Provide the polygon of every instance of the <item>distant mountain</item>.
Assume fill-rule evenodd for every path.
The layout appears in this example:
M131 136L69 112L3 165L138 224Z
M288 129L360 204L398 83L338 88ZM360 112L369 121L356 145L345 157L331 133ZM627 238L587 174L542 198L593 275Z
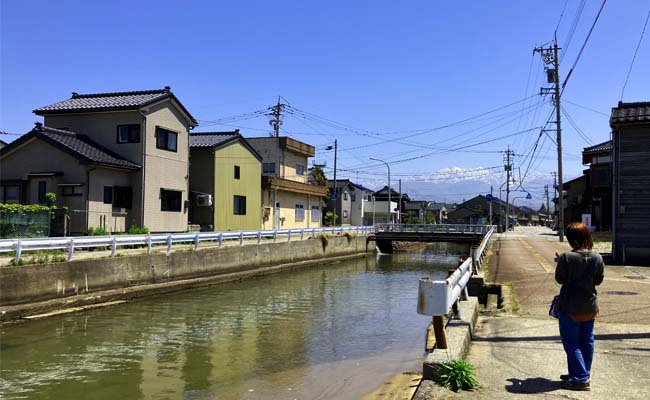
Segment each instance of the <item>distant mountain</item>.
M422 200L427 200L450 203L460 203L477 195L490 193L490 189L492 185L494 197L499 197L499 190L502 186L501 196L505 201L505 172L500 169L472 168L451 167L440 170L436 172L406 177L392 177L391 186L394 190L398 190L398 179L402 179L402 191L408 194L411 199ZM536 209L546 200L543 186L550 183L550 177L547 173L529 172L523 184L523 188L519 188L519 176L515 174L515 181L511 186L511 200L514 199L516 205L526 205ZM371 188L380 188L386 184L386 180L363 180L362 184ZM525 200L526 189L534 199ZM553 193L551 188L551 199Z

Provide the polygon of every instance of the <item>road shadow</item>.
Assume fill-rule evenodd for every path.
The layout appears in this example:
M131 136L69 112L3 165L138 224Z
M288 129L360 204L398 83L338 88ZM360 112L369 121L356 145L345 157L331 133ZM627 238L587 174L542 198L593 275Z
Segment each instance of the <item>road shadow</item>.
M509 384L504 388L511 393L529 394L550 392L561 389L559 383L545 378L538 377L536 378L528 378L524 380L513 378L508 379Z

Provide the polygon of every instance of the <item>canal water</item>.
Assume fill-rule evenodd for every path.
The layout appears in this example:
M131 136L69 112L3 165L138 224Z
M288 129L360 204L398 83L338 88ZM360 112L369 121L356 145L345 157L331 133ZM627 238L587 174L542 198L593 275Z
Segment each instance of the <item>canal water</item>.
M467 246L437 243L394 255L375 255L247 280L180 292L75 314L71 314L2 327L0 339L0 399L13 399L353 399L371 391L393 374L421 369L425 330L431 318L416 314L418 283L420 277L444 278L448 268L454 268L460 255L469 253Z

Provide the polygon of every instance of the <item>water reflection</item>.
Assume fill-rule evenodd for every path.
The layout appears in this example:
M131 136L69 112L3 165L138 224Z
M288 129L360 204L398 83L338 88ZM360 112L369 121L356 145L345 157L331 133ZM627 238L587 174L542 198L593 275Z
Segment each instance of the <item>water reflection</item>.
M5 398L51 399L56 398L137 399L287 398L289 391L292 397L314 398L314 392L333 398L359 389L364 371L387 376L400 371L403 363L416 365L422 346L422 334L428 321L415 313L417 282L420 276L446 276L446 271L467 250L463 246L439 246L388 256L372 256L334 264L325 263L317 268L293 271L250 280L188 291L79 314L58 317L3 328L0 361L0 390ZM375 362L386 357L394 361L390 363ZM381 377L373 376L375 386L381 382Z

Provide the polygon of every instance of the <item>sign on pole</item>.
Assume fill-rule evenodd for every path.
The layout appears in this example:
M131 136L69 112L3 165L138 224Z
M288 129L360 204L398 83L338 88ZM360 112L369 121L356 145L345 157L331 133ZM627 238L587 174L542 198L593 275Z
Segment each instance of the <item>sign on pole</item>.
M491 194L487 194L485 197L488 202L491 202L493 199L493 195Z

